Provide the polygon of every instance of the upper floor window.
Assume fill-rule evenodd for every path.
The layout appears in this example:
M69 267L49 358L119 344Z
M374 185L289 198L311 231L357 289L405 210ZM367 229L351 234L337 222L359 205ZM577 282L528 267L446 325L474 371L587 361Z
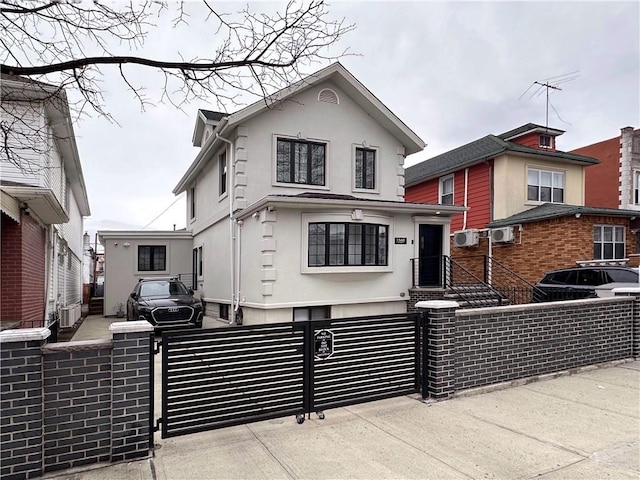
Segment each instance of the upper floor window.
M547 148L552 148L552 137L549 135L540 135L539 139L539 143L540 147Z
M593 233L593 256L594 260L602 260L621 259L625 258L625 245L624 236L625 226L595 225Z
M632 137L632 153L640 154L640 135L638 134L637 134Z
M364 189L376 189L376 151L374 150L363 148L356 148L355 165L355 188Z
M354 265L359 266L388 266L388 225L353 223L308 223L308 266L313 267Z
M65 183L64 196L64 205L65 211L69 212L70 208L70 195L71 197L70 185L68 181Z
M316 185L325 186L326 144L300 140L278 138L277 143L276 178L277 182Z
M190 188L189 192L190 204L190 217L191 219L195 218L196 212L195 213L196 205L196 201L195 197L196 193L196 189L195 186Z
M162 271L166 270L166 246L162 245L158 246L148 246L140 245L138 248L138 271Z
M638 171L634 171L633 175L634 189L634 198L633 203L637 205L640 204L640 172Z
M439 203L445 205L454 205L454 175L452 174L445 177L440 178L439 185Z
M529 168L527 175L528 180L527 189L527 200L532 201L560 203L564 203L565 193L565 172L549 171Z
M227 192L227 169L226 150L219 155L219 186L220 196Z

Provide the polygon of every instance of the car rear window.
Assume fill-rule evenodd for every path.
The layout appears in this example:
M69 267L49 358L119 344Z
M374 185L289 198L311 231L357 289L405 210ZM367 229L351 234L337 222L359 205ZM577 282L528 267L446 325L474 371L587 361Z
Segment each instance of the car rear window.
M606 283L616 282L627 283L638 283L638 273L630 270L624 270L611 270L606 272L610 280Z

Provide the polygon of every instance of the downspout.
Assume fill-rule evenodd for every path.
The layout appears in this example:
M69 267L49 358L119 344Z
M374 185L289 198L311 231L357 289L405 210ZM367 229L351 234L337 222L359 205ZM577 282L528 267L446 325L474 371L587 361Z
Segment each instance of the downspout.
M233 323L238 307L239 296L236 291L236 277L240 274L235 269L235 262L234 253L236 241L235 234L236 230L235 226L236 220L233 219L233 214L234 192L233 185L235 162L235 154L234 143L226 138L222 137L217 131L214 137L224 142L229 146L230 151L228 169L227 188L229 203L229 216L230 238L230 253L229 257L230 261L231 283L231 303L234 313L233 318L229 319L229 324ZM239 255L239 245L238 247L238 257Z
M52 265L51 267L52 251L52 243L51 241L52 235L51 231L53 227L49 225L46 230L46 246L47 244L45 255L45 289L44 293L45 297L44 301L45 315L45 326L49 325L49 316L52 312L49 309L49 294L51 286L50 284Z
M464 207L468 207L468 189L469 169L465 167L464 176ZM467 211L466 208L463 214L463 224L462 229L465 230L467 226Z

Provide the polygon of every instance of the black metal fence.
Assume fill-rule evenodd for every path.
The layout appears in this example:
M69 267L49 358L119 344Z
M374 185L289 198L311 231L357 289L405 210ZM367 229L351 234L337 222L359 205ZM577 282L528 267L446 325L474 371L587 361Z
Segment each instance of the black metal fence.
M420 353L420 328L422 315L417 314L319 320L257 326L227 327L206 330L168 331L162 334L162 438L295 414L301 424L306 413L316 412L323 417L323 409L417 392L421 385Z

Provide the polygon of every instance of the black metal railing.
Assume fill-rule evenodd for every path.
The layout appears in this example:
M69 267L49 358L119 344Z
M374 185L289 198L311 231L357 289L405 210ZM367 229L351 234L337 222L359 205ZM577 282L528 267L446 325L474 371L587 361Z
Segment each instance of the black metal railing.
M470 306L485 306L492 302L499 305L508 304L522 304L547 301L551 300L548 293L540 289L500 262L486 255L476 255L454 258L446 256L412 258L412 286L417 287L440 287L457 296L464 303Z

